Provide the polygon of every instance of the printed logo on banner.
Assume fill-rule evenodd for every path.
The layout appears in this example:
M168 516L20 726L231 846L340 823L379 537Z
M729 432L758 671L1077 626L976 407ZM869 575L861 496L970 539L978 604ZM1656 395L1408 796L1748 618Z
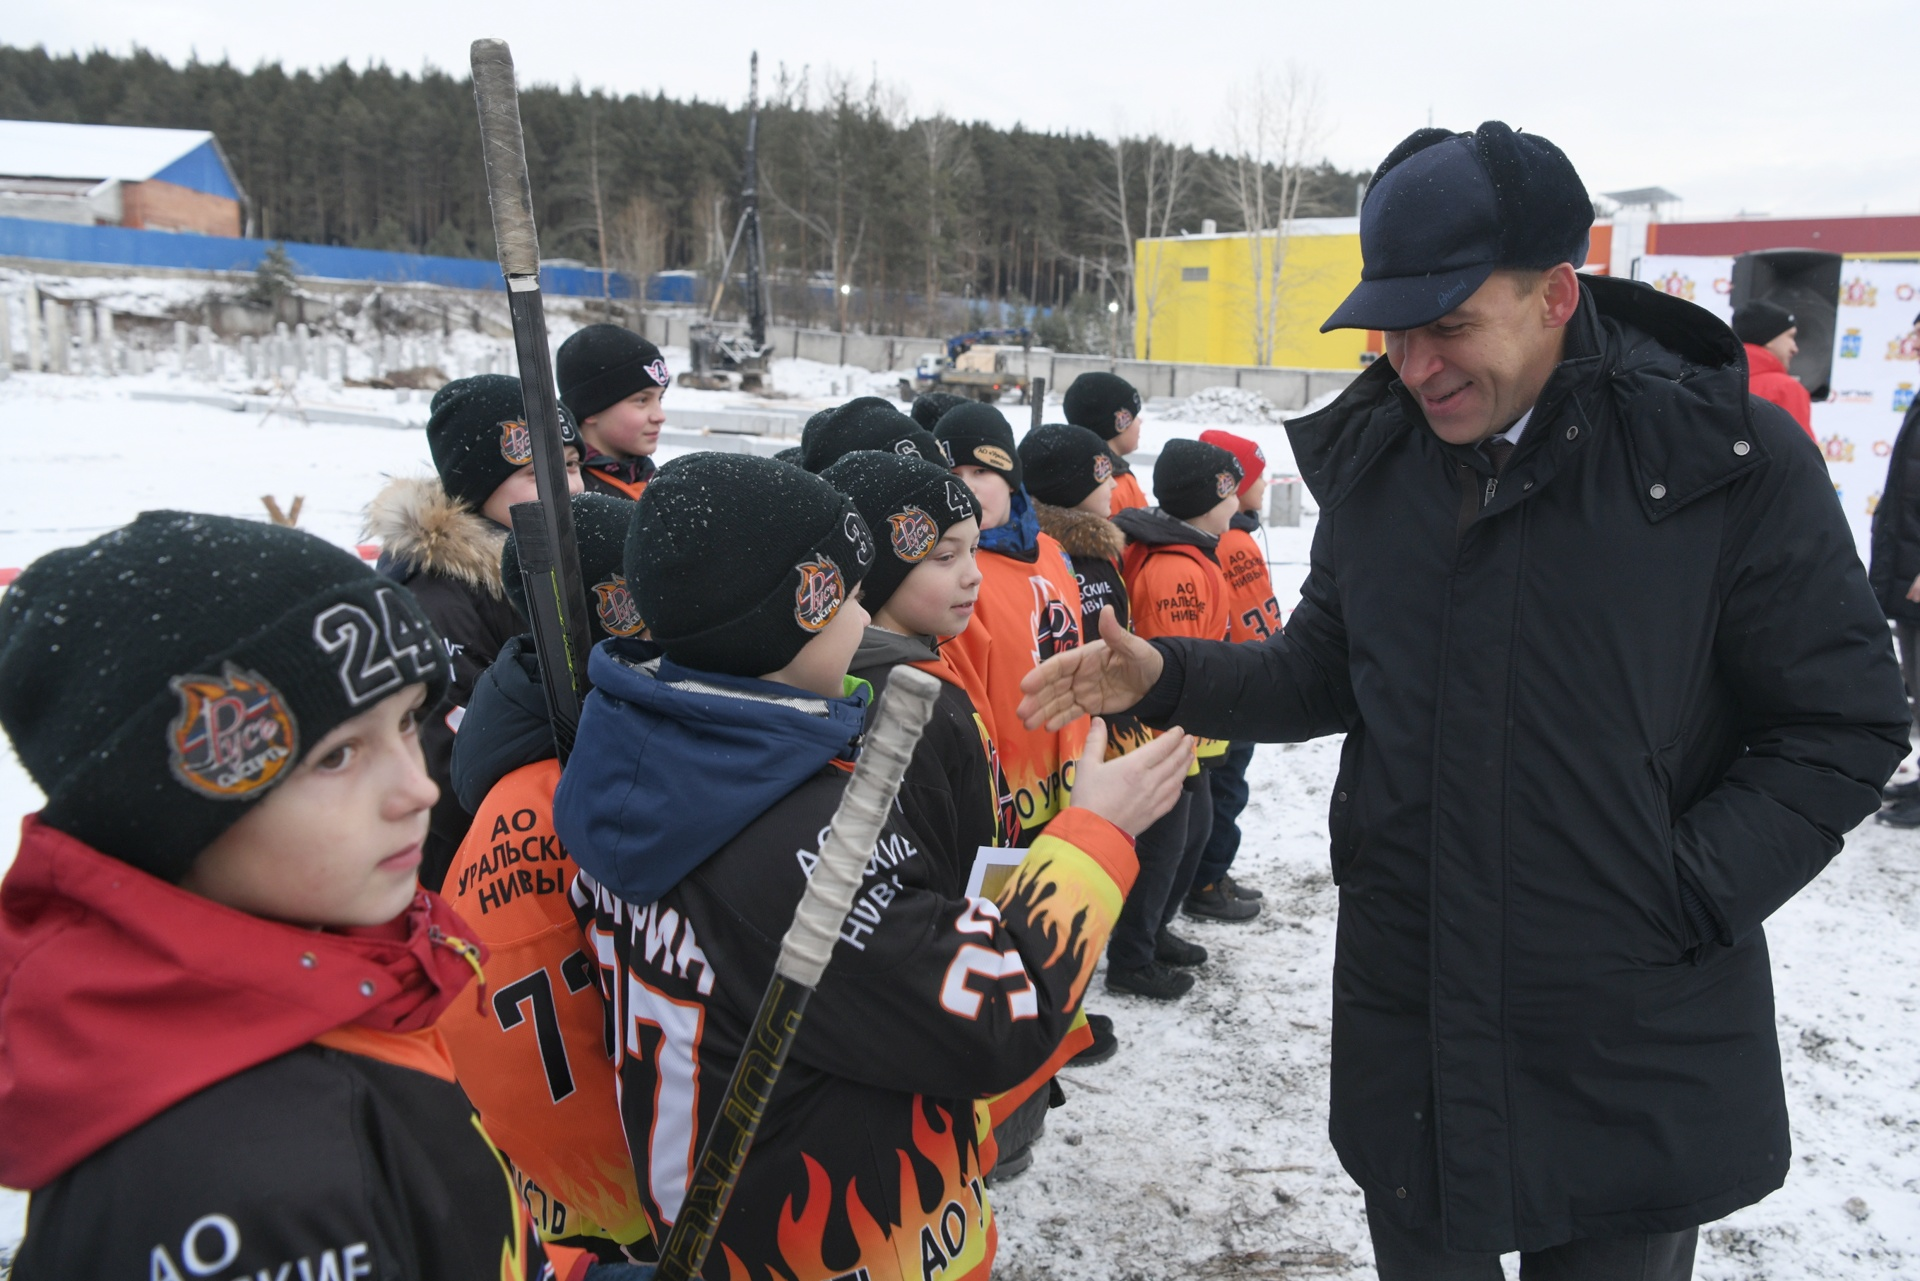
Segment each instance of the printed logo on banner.
M1832 392L1832 402L1838 404L1873 404L1876 395L1870 390L1853 389L1845 389Z
M1891 442L1884 440L1876 440L1872 447L1873 455L1877 458L1884 458L1889 456L1891 451Z
M1732 289L1732 283L1730 277L1717 277L1713 280L1712 287L1714 294L1721 296L1730 296Z
M1895 298L1902 302L1912 301L1916 295L1916 287L1910 282L1901 282L1895 288Z
M1852 441L1835 434L1822 443L1822 448L1828 463L1850 463L1854 461L1855 447Z
M1843 284L1840 295L1840 305L1856 307L1873 307L1877 305L1878 287L1862 277L1857 276Z
M1914 332L1910 330L1905 334L1889 340L1885 356L1886 361L1910 362L1920 358L1920 343L1916 343Z
M1869 495L1865 505L1865 513L1870 517L1876 513L1878 504L1881 497L1881 491L1876 491Z
M1844 333L1841 340L1840 358L1857 359L1861 355L1862 343L1861 331L1856 328L1849 328Z
M1655 279L1651 282L1655 288L1675 297L1693 301L1696 295L1696 286L1693 279L1676 270Z
M1914 388L1912 384L1903 382L1897 385L1893 393L1892 402L1892 408L1894 412L1905 413L1912 404L1914 399Z

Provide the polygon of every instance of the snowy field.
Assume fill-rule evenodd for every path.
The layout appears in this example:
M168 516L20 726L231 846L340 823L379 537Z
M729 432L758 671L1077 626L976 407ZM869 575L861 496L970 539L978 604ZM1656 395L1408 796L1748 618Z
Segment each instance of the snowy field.
M1124 1049L1107 1065L1066 1071L1067 1107L1055 1111L1031 1172L994 1192L1001 1221L1000 1278L1264 1278L1372 1275L1361 1202L1326 1141L1328 1007L1335 896L1327 872L1326 793L1337 769L1337 739L1290 748L1263 747L1255 759L1239 875L1267 892L1268 911L1249 925L1186 924L1183 931L1214 953L1191 996L1172 1007L1106 994L1097 980L1089 1005L1114 1016ZM1867 824L1829 871L1769 924L1778 986L1780 1038L1795 1125L1796 1168L1783 1192L1706 1230L1697 1276L1714 1280L1920 1276L1920 1031L1914 1020L1920 961L1920 837ZM175 506L263 518L260 495L305 496L301 526L348 546L359 540L359 510L386 476L430 469L420 431L301 423L296 416L231 413L206 406L132 401L132 390L183 387L168 375L110 379L18 374L0 384L0 456L7 464L0 500L0 568L21 566L50 548L81 542L154 506ZM887 384L860 371L782 362L774 377L796 408ZM1290 606L1312 528L1268 530L1276 587ZM9 754L0 755L0 813L8 822L38 806L38 794ZM1143 453L1210 424L1161 418L1150 404ZM26 1198L0 1190L0 1258L22 1231ZM1290 470L1281 427L1235 427L1263 441L1275 472ZM395 406L393 392L328 391L329 403ZM735 397L674 389L667 408L722 405ZM0 840L0 867L12 858L12 843ZM1007 406L1019 430L1026 411Z

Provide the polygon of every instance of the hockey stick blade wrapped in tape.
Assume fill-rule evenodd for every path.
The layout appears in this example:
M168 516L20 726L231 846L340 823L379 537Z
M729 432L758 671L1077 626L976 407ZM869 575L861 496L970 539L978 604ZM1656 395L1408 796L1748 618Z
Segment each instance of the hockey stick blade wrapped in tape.
M854 771L840 801L814 871L782 944L776 967L777 974L810 988L818 985L862 880L863 872L900 787L905 770L938 696L940 683L937 677L903 666L893 671Z
M472 42L470 54L475 93L481 117L482 144L499 259L507 277L539 279L539 254L512 56L505 40L482 39Z

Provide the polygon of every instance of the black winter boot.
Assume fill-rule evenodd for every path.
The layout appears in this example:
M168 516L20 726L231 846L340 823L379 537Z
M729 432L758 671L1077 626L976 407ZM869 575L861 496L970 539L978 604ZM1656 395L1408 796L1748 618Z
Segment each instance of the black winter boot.
M1221 881L1207 886L1195 886L1186 896L1183 907L1187 916L1229 922L1245 922L1257 916L1261 910L1260 903L1236 897L1229 893Z
M1203 964L1208 960L1208 952L1205 947L1181 938L1163 926L1155 938L1155 960L1169 966L1182 967L1191 967Z
M1141 967L1119 970L1109 969L1106 980L1107 988L1111 991L1136 995L1163 1001L1175 1000L1185 995L1193 987L1194 979L1191 974L1172 969L1156 959Z

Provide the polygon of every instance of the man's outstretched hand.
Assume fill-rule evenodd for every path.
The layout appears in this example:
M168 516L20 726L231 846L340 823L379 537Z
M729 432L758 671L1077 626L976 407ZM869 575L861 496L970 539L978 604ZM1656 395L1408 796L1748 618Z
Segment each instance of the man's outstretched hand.
M1110 606L1101 611L1098 624L1101 640L1052 657L1031 671L1020 683L1024 695L1016 710L1028 729L1056 730L1082 716L1125 711L1143 699L1160 677L1165 661L1157 649L1120 626Z

